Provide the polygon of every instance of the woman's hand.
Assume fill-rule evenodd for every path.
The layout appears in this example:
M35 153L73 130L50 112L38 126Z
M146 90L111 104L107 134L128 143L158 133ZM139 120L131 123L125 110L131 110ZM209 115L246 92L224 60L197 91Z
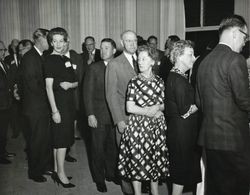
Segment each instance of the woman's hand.
M64 89L64 90L68 90L68 89L72 88L72 83L68 82L60 82L60 87Z
M61 123L61 117L59 111L55 111L57 112L52 113L52 118L54 122L58 124L59 123Z
M159 110L159 105L155 105L151 106L147 108L148 110L146 114L146 115L150 117L154 117Z
M98 125L96 117L94 116L96 115L89 115L88 118L88 125L93 128L97 128L97 123Z
M163 115L164 115L162 111L157 111L154 117L154 118L158 118Z

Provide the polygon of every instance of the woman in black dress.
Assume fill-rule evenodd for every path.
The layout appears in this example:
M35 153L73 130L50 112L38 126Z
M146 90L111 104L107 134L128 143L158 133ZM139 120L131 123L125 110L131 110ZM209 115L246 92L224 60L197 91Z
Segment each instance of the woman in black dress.
M48 37L49 41L53 48L53 52L46 58L45 63L45 72L46 88L48 97L52 112L52 120L53 143L54 151L54 167L55 173L52 178L58 183L67 188L74 187L74 185L70 183L65 173L64 164L66 149L70 147L73 143L74 139L74 120L76 112L74 104L74 90L78 85L72 65L67 57L63 56L63 52L67 42L68 42L68 35L65 29L61 28L53 28L49 33Z
M174 65L169 74L166 85L166 114L169 119L168 126L168 141L170 165L170 176L173 183L172 195L178 195L182 194L184 186L194 186L201 181L200 160L200 153L197 144L198 129L197 126L197 108L194 101L194 90L189 82L185 72L191 69L195 60L193 47L190 41L179 40L174 44L170 54L170 59Z
M130 113L128 124L122 136L120 148L118 167L119 172L122 177L131 181L134 188L135 195L141 195L141 181L151 181L151 191L152 195L159 195L158 190L158 180L167 177L168 173L168 153L166 141L166 131L167 129L165 119L162 111L164 110L164 81L158 76L153 74L152 68L155 63L156 57L155 50L154 50L147 46L142 46L138 48L138 61L140 72L140 74L131 80L128 85L127 99L126 104L128 113Z

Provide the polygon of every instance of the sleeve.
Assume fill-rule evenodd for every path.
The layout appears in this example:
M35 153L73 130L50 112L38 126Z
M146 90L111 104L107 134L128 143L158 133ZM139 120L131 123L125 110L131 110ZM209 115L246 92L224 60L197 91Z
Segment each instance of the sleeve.
M54 65L53 60L52 62L51 58L47 57L44 63L44 72L45 78L53 78L56 76L54 75L55 69Z
M105 76L105 85L106 97L108 104L109 108L111 112L114 123L115 124L116 124L121 121L125 121L126 119L125 113L124 113L122 109L122 105L120 104L119 97L121 96L118 92L118 83L117 68L119 68L117 62L111 61L107 66Z
M159 86L160 90L160 95L159 100L162 105L165 101L165 86L164 81L160 78Z
M135 99L135 92L136 88L135 85L134 80L131 80L128 85L126 99L128 101L134 101Z
M184 82L180 80L176 80L176 85L174 93L177 106L179 112L181 116L187 113L190 108L190 107L192 104L193 103L189 97L191 96L189 94L190 92L187 87L185 83Z
M236 103L240 109L245 111L250 112L250 97L249 88L248 73L246 61L242 56L237 55L237 57L234 57L230 67L229 74L229 81L231 85L233 96L234 99Z
M95 114L94 113L94 107L93 105L95 85L94 80L94 75L93 64L91 64L87 70L86 73L83 84L83 91L84 99L84 103L86 114L87 116Z

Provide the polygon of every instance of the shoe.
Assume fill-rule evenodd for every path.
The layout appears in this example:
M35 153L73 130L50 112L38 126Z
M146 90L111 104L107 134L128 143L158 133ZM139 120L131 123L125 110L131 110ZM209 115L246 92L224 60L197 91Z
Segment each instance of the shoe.
M57 173L53 171L53 174L52 172L51 177L55 184L56 181ZM74 177L71 176L66 177L69 179L67 180L70 180Z
M100 192L107 192L107 188L105 183L96 183L97 190Z
M5 152L4 156L7 157L13 157L17 155L14 153L9 152Z
M66 154L65 160L68 162L76 162L77 160L73 157L68 154L67 156Z
M40 183L45 182L48 180L43 176L42 175L40 176L30 177L28 178L34 181Z
M63 187L64 188L71 188L75 187L75 185L71 183L68 183L66 184L61 181L57 174L55 176L55 180L54 180L57 184L57 185L61 184Z
M11 164L11 161L7 159L4 157L0 157L0 164Z
M81 140L81 137L76 136L75 139L76 140Z
M121 181L119 179L115 178L112 177L112 178L107 177L106 180L106 181L115 183L117 185L121 185Z
M46 171L45 171L44 175L52 176L54 172L55 171L48 170Z

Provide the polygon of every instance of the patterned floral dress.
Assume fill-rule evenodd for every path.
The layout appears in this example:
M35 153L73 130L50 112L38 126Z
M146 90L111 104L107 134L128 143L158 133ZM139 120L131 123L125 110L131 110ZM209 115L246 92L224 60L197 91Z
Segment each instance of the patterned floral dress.
M120 175L124 178L134 181L157 180L166 178L169 172L168 169L169 165L168 156L168 151L166 141L166 132L167 128L164 116L163 115L157 118L150 117L143 115L139 115L131 114L129 117L129 122L121 138L118 168ZM162 104L164 101L164 83L162 79L156 75L149 79L147 79L141 75L138 75L131 80L128 85L127 101L134 101L139 107L152 106L158 104Z

